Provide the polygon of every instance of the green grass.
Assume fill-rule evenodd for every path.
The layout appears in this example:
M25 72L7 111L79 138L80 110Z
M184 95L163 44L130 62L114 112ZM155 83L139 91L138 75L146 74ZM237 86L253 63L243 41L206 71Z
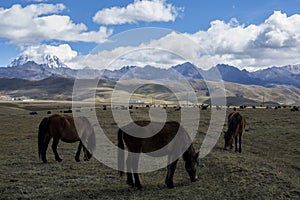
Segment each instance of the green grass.
M291 112L287 109L272 110L260 109L246 109L240 112L246 117L247 123L243 146L243 154L222 151L223 143L222 135L211 153L201 160L197 182L191 183L185 170L183 162L180 158L175 174L174 180L176 188L168 190L164 184L166 170L162 169L140 175L144 191L129 190L124 177L120 178L116 170L111 169L95 159L88 162L77 163L74 159L77 143L71 144L60 142L58 150L63 160L60 164L55 161L50 145L47 153L48 163L44 164L38 159L37 146L37 130L39 123L43 117L47 116L45 107L55 113L71 105L56 103L47 104L31 102L27 103L0 104L0 138L0 199L300 199L300 136L299 132L300 112ZM98 107L97 114L101 125L108 137L115 143L117 126L109 109L104 111ZM195 147L199 149L205 133L209 124L210 111L201 111L201 119L197 136L195 140ZM146 108L129 110L134 119L150 117ZM175 112L173 108L167 108L168 119L176 119L180 117L179 112ZM38 111L38 115L31 116L27 113L32 110Z

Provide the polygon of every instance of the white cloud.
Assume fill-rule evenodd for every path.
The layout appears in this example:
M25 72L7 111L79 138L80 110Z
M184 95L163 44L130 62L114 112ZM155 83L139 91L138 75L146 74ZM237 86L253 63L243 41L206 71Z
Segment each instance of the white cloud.
M139 66L144 67L142 66L150 65L163 68L169 68L169 67L189 61L199 65L200 67L204 67L199 60L198 56L198 52L200 51L199 45L193 41L190 37L184 34L180 34L173 32L157 40L152 40L149 42L143 43L137 46L123 46L115 48L109 51L107 50L100 51L97 53L93 53L87 56L80 56L73 60L72 67L87 66L94 68L101 69L109 68L110 69L117 69L129 65ZM208 58L201 58L201 62L205 60L206 65L209 62L211 67L214 62L208 60ZM122 36L124 40L132 35L135 35L134 30L131 32L126 32L129 34L126 37ZM151 30L147 32L151 35Z
M58 57L62 62L66 64L76 57L78 54L76 51L72 50L70 46L67 44L63 44L56 46L48 45L42 44L44 45L39 45L31 46L27 47L22 53L24 55L30 56L29 57L29 58L39 63L41 63L44 55L54 55Z
M9 39L11 42L20 46L31 44L37 44L42 41L49 40L72 41L94 42L99 43L105 41L112 32L111 30L101 26L98 31L89 31L85 24L82 23L76 24L71 20L69 16L57 15L65 9L64 4L33 4L23 7L17 4L8 9L0 8L0 37Z
M26 2L38 2L39 3L44 2L48 2L48 0L26 0Z
M222 63L233 65L242 68L247 68L252 70L275 65L280 66L300 63L300 15L296 14L288 17L287 15L279 11L275 11L271 16L262 23L257 25L252 24L247 26L241 24L234 18L228 23L219 20L213 21L209 29L191 34L190 33L180 34L173 32L159 39L136 46L119 47L109 51L102 51L95 55L90 55L85 59L86 65L96 68L106 67L109 63L113 62L112 69L119 68L125 65L137 65L141 66L148 65L154 65L160 67L167 67L185 62L174 54L182 55L185 58L192 58L195 64L203 68L209 68L215 64ZM167 50L173 53L163 52L160 50Z
M116 7L106 8L97 12L93 18L94 22L101 24L110 25L122 24L131 23L135 23L139 21L152 22L163 22L174 21L178 15L182 10L182 8L177 8L171 4L167 4L165 0L136 0L130 4L125 7Z
M252 25L246 26L235 23L231 22L227 23L217 20L212 22L210 28L206 31L200 31L194 34L190 34L199 44L204 49L211 55L213 59L220 63L232 64L241 68L250 67L253 69L256 67L265 67L275 65L281 66L282 65L300 63L299 53L300 51L300 28L300 15L296 14L289 17L285 14L279 11L275 11L264 23L257 25Z
M83 24L74 24L68 16L62 16L55 14L61 12L65 7L61 4L54 5L46 4L30 5L24 8L18 5L6 10L0 8L0 29L1 27L0 38L3 34L14 42L30 42L35 45L26 48L24 52L35 55L39 55L44 53L56 55L68 65L73 68L78 68L87 66L100 69L105 68L111 63L110 68L113 69L119 68L125 65L136 65L140 66L151 65L165 68L185 62L184 58L192 58L193 63L206 69L215 64L222 63L233 65L242 68L247 68L252 70L275 65L280 66L300 63L300 14L289 16L277 10L267 19L263 23L256 25L251 24L247 26L238 23L237 19L233 19L229 22L217 20L211 22L210 28L193 33L186 33L182 34L173 32L159 39L154 39L149 42L136 45L121 46L108 50L101 51L96 54L87 55L79 55L67 44L57 46L43 45L37 45L35 42L54 39L65 41L96 41L100 42L99 38L105 39L111 33L106 28L102 27L97 31L87 31L87 27ZM151 31L146 31L142 33L148 33L151 37ZM20 17L20 20L15 20L16 15ZM132 41L129 38L126 43Z

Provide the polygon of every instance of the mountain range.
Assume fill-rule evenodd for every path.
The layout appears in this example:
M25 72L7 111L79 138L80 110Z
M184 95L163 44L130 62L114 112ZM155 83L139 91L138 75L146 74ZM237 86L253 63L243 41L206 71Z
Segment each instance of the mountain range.
M174 76L178 76L179 74L189 80L202 80L204 76L206 80L217 81L216 73L217 69L222 77L223 81L247 85L257 85L271 88L276 87L293 87L300 88L300 65L291 65L280 67L275 67L275 66L265 69L252 72L245 70L241 70L233 66L223 64L219 64L210 68L209 70L204 70L188 62L174 66L171 66L167 69L158 68L153 66L146 66L142 67L134 66L125 66L117 70L111 70L107 69L103 70L92 69L87 67L82 69L72 69L60 61L58 57L50 55L44 55L39 62L28 58L30 56L21 56L12 61L7 67L0 67L0 78L16 78L32 80L39 80L51 77L80 78L99 78L106 80L111 80L116 81L125 76L128 80L133 78L150 80L159 79L167 79L174 80Z

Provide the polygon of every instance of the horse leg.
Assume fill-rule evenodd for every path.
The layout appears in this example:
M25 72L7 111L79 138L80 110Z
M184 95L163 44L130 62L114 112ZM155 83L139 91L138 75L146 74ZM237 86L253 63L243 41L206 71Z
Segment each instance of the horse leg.
M135 187L136 187L140 190L143 190L143 187L140 182L139 178L139 174L138 173L134 173Z
M129 153L126 161L127 171L127 180L126 182L129 186L134 187L134 183L132 175L132 161L131 154Z
M79 143L75 157L75 160L78 162L80 162L80 155L82 147L82 142L80 141Z
M238 140L238 136L235 136L234 140L235 138L235 152L239 151L238 150L237 145L238 141L236 140Z
M59 162L63 161L62 160L59 156L57 150L57 146L59 142L59 139L57 138L53 138L52 149L55 156L55 160Z
M51 139L52 138L46 137L43 145L41 154L42 160L44 163L47 163L46 154L46 150L47 152L48 145Z
M242 134L240 134L239 137L239 153L243 152L242 151Z
M139 156L138 154L134 154L133 159L133 163L132 161L133 165L132 167L133 169L135 183L135 187L136 187L140 190L144 189L143 188L143 187L140 182L139 177L138 170Z
M88 161L89 159L87 154L87 150L83 144L84 159L84 161Z
M175 171L178 159L176 160L172 163L167 166L167 175L165 180L165 184L166 184L168 188L174 188L173 178Z

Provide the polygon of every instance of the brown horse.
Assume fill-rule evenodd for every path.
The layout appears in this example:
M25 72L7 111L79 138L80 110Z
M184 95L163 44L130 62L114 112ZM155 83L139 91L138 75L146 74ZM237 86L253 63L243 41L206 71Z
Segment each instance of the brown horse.
M228 130L226 131L224 136L225 142L224 150L227 150L227 148L229 145L232 150L233 147L233 140L235 140L235 152L239 151L241 154L242 150L242 136L245 130L246 122L245 118L239 113L237 112L233 112L229 114L228 119ZM237 147L237 143L239 140L239 150Z
M57 146L60 139L65 142L69 143L73 143L79 141L79 144L75 158L76 161L79 162L80 152L83 147L85 160L89 160L92 156L92 152L95 148L96 142L95 134L92 126L86 117L74 117L69 115L63 114L55 114L44 118L40 123L38 133L38 147L39 159L40 157L45 164L47 162L46 155L47 148L51 138L53 138L52 149L55 156L56 161L60 162L63 160L59 156L57 150ZM74 126L76 121L76 127ZM85 148L84 144L87 146Z
M160 131L153 136L145 138L135 137L128 134L124 131L134 123L141 127L147 126L151 121L136 121L133 123L131 123L122 128L118 132L118 146L120 149L124 149L124 141L126 145L129 152L127 158L126 162L127 170L127 184L132 187L136 186L138 189L142 189L142 186L140 182L138 172L138 168L139 154L134 154L130 153L130 152L137 153L145 153L153 157L168 156L169 163L167 167L167 174L165 180L165 184L170 188L174 188L173 177L179 156L183 153L183 158L185 162L185 168L190 177L191 182L197 181L197 177L196 168L197 170L199 152L196 153L194 149L190 138L187 132L182 128L178 122L172 121L167 122L163 124L159 122L151 122L155 126L159 127L163 127ZM122 176L124 169L124 151L119 149L118 159L118 163L120 171L120 176ZM164 152L158 153L154 151L161 149L166 146L167 144L168 146ZM146 127L145 132L153 132L152 128ZM132 173L133 173L135 182L133 180Z

